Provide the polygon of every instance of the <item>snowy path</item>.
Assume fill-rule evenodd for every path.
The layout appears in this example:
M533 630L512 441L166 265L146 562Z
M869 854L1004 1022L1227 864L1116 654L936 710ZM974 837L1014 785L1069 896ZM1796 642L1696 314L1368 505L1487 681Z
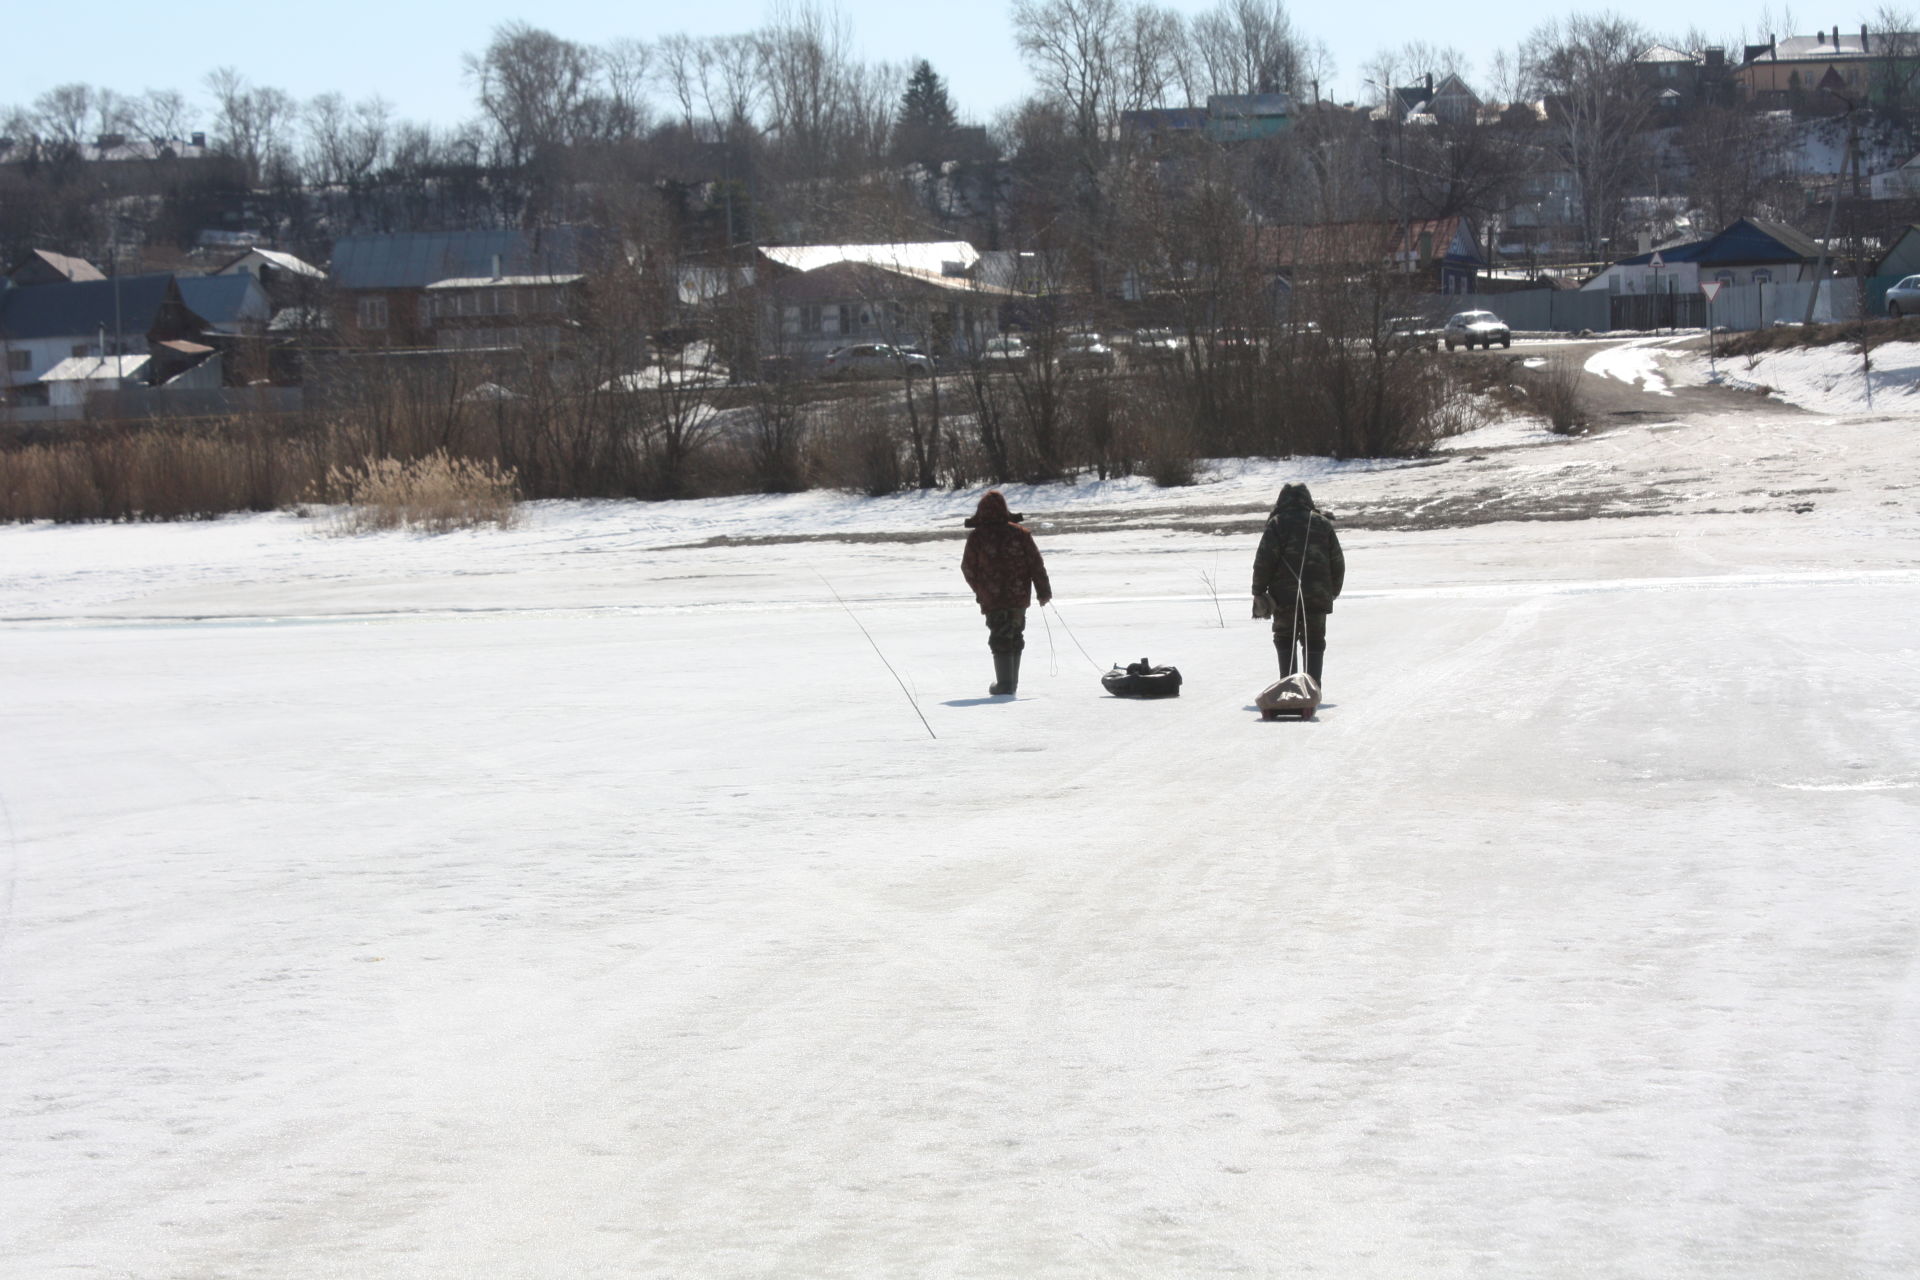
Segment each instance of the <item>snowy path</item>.
M0 1271L32 1277L1219 1276L1905 1277L1920 1267L1920 977L1912 835L1920 799L1920 520L1847 484L1820 518L1785 511L1350 535L1351 592L1333 616L1328 705L1317 724L1260 724L1247 709L1272 655L1239 599L1252 538L1152 531L1048 538L1065 620L1096 659L1173 659L1189 677L1177 702L1111 701L1064 633L1032 626L1021 700L985 703L986 652L947 542L664 550L642 538L591 553L550 534L464 544L275 542L274 573L237 579L152 561L111 582L68 580L61 540L174 531L0 531L0 554L30 546L56 623L0 627L0 794L8 816L0 1009ZM851 601L940 734L932 741L816 572ZM1688 469L1736 440L1720 428L1638 441ZM1807 488L1835 467L1812 426L1789 450ZM235 622L153 626L125 618L211 613ZM1219 627L1199 573L1217 573L1229 626Z

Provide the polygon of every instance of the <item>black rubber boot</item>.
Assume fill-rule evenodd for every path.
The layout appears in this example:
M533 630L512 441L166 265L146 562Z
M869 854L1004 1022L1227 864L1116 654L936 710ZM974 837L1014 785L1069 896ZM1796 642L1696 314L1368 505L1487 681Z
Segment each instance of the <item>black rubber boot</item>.
M1015 694L1017 690L1022 655L1022 651L1017 650L1007 656L1007 672L1002 682L1004 694L1011 696Z
M1283 679L1296 671L1295 647L1286 638L1276 635L1275 644L1279 665L1279 674Z
M1308 651L1308 661L1307 666L1308 674L1324 689L1322 673L1324 653L1324 649L1313 649Z
M1012 669L1013 655L995 652L993 655L996 677L988 691L991 696L1004 696L1013 693L1014 674Z

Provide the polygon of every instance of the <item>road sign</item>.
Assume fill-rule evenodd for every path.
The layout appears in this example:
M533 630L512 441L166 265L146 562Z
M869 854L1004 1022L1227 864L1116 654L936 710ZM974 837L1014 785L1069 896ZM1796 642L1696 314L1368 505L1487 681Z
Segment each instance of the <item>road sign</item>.
M1651 256L1649 265L1654 268L1660 268L1664 266L1664 261L1660 252L1656 251Z
M1724 286L1724 282L1719 281L1701 282L1700 289L1709 305L1715 300L1718 294Z

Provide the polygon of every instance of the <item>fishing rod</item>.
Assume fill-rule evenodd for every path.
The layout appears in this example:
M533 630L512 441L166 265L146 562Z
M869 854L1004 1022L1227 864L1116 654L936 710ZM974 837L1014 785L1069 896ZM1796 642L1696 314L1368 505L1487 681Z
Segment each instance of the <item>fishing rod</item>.
M871 634L851 608L821 572L816 569L816 574L866 638L876 654L896 681L931 738L938 739L931 727L906 684L881 650Z

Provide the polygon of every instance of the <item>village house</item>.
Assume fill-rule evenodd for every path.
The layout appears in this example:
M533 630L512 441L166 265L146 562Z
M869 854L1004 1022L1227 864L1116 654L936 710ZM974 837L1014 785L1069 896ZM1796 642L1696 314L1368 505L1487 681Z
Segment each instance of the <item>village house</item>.
M1000 306L1017 295L1010 289L974 278L981 255L966 241L897 244L770 246L759 249L756 273L764 301L762 351L811 366L837 347L857 342L877 342L920 349L936 357L965 357L998 332Z
M390 233L344 236L334 243L330 274L335 293L335 327L345 344L352 347L418 349L439 348L498 349L555 344L571 329L584 297L591 232L584 228L560 227L534 231L501 230Z
M1405 274L1410 286L1421 291L1452 294L1473 292L1478 275L1487 265L1469 220L1463 217L1422 220L1309 224L1263 228L1260 234L1262 256L1277 277L1290 284L1314 275L1355 274L1386 268Z
M1745 63L1733 74L1743 100L1760 107L1837 107L1886 101L1896 88L1914 80L1920 64L1920 35L1907 32L1872 32L1863 24L1858 34L1842 34L1838 26L1807 36L1795 36L1746 47Z
M1821 251L1817 242L1785 224L1742 219L1706 239L1671 245L1617 261L1582 285L1583 291L1604 291L1618 294L1693 293L1703 281L1732 285L1795 283L1818 279Z
M136 386L219 388L226 375L226 357L264 329L268 306L258 282L250 278L184 277L162 272L110 279L93 279L13 287L0 294L0 396L11 407L48 410L54 419L82 417L93 394Z

